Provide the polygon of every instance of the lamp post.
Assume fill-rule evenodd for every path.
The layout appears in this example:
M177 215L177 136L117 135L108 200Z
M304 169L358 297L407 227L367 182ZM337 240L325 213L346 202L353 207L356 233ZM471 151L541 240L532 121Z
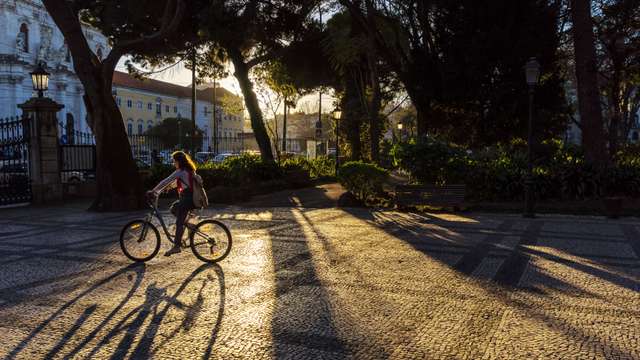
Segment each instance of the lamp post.
M43 93L48 90L49 75L51 75L43 68L42 63L38 63L37 67L30 73L32 80L33 85L33 89L38 92L38 98L43 98Z
M397 125L398 133L398 137L401 143L403 140L403 127L404 127L402 122L399 122Z
M50 201L60 201L63 197L63 192L60 174L61 170L60 152L58 141L59 137L57 114L64 106L44 96L44 92L48 90L49 74L45 69L47 64L38 63L33 72L30 73L33 84L33 89L37 92L36 96L17 106L23 111L23 130L30 139L29 144L29 159L28 163L31 183L31 198L34 203L39 204L46 203Z
M525 207L523 217L531 218L535 217L534 208L534 188L532 154L533 128L533 109L534 93L535 87L538 83L540 74L540 63L534 58L530 58L525 67L526 80L528 85L529 104L528 125L527 158L527 172L525 182Z
M335 165L335 172L336 176L338 175L339 163L339 122L341 118L342 114L342 112L341 111L336 109L333 113L333 118L335 119L336 125L336 130L335 137L336 135L335 154L336 158Z
M181 149L181 115L179 112L177 116L178 134L178 147L180 151Z
M322 138L322 122L318 119L315 124L315 148L314 157L317 158L317 155L319 146L318 142L320 142Z

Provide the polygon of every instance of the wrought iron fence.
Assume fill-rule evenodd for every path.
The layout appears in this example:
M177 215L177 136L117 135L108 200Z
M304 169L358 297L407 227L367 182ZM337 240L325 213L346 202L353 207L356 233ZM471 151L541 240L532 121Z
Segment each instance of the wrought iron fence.
M196 144L192 145L187 137L178 138L157 136L145 134L138 135L127 135L133 157L137 160L138 166L148 166L158 163L171 164L170 154L174 151L183 150L191 153L193 152L197 159L213 159L216 154L238 154L250 151L260 151L254 138L240 137L197 137ZM63 171L90 171L95 168L95 138L93 134L76 131L68 131L60 124L60 142L63 149ZM285 152L290 154L307 155L307 139L286 139ZM282 152L282 140L272 141L272 150ZM207 153L197 157L196 153Z
M30 202L32 198L29 163L29 123L26 118L14 117L0 119L0 206L26 202Z

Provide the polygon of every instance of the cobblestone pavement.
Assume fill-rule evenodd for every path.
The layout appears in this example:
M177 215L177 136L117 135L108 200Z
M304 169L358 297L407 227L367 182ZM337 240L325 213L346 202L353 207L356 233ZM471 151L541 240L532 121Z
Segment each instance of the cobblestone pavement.
M575 358L640 359L640 229L637 219L615 221L586 217L546 216L531 220L505 215L420 215L361 209L257 208L227 208L208 211L205 215L223 219L232 229L235 244L229 257L216 266L203 265L188 250L169 258L159 256L144 265L132 265L122 254L117 242L120 226L140 213L89 214L76 205L63 208L0 209L0 358L51 358L266 359L347 358L372 359L498 359Z

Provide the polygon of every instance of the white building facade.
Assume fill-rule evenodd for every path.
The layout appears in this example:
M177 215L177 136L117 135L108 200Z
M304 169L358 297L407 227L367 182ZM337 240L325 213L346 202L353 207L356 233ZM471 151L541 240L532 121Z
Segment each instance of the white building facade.
M16 107L34 96L30 74L38 63L44 62L50 75L49 89L44 95L65 106L58 114L58 122L67 129L72 128L77 131L90 132L86 119L87 113L82 99L84 92L83 86L73 72L73 63L62 34L53 21L40 1L34 0L0 0L0 118L20 115L22 111ZM84 27L85 36L92 50L101 58L108 54L109 48L107 39L95 29Z

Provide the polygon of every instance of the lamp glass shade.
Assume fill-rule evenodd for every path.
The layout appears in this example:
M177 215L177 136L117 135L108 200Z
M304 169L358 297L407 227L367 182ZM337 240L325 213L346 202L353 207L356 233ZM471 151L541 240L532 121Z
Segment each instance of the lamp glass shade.
M33 85L33 89L37 91L44 91L48 90L49 73L45 71L43 67L39 64L34 71L30 73L32 80Z
M538 61L534 58L532 58L526 63L525 68L526 80L528 85L533 86L538 84L540 73L540 65Z
M341 119L342 113L340 110L335 110L333 113L333 117L336 119Z
M398 123L397 126L398 130L402 130L403 129L403 125L402 123Z

